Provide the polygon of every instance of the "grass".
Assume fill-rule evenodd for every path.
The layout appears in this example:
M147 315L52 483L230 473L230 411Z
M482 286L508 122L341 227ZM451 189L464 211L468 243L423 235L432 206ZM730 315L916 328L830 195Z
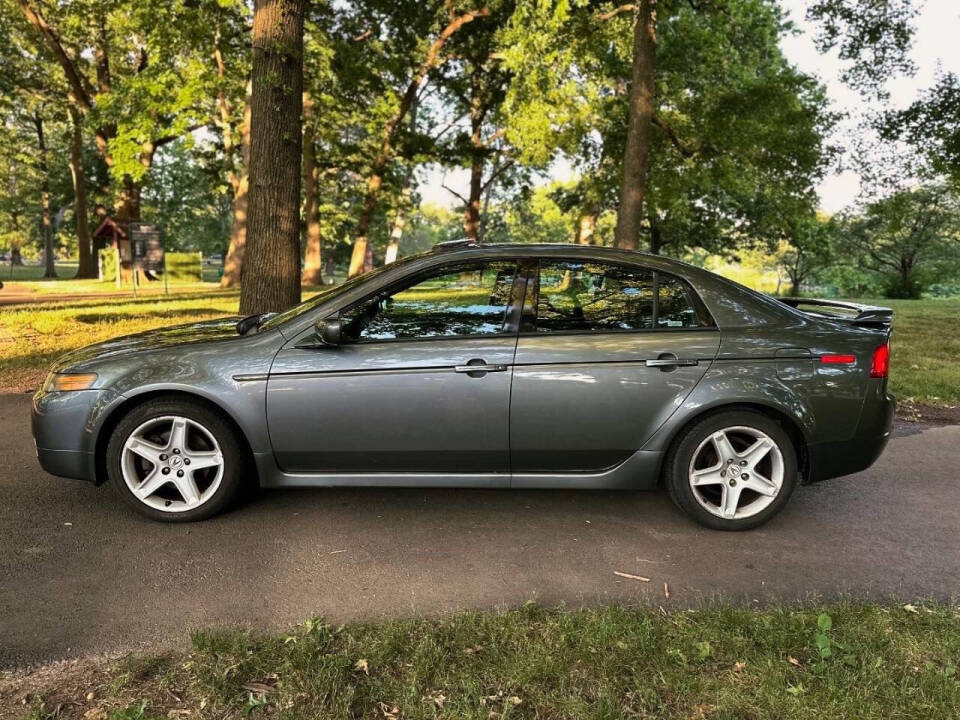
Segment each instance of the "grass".
M24 390L38 386L50 364L66 351L109 338L173 324L192 322L236 313L238 293L210 289L216 286L207 284L171 297L159 296L93 299L64 303L4 307L0 312L0 390ZM894 307L894 324L891 389L898 398L925 405L960 406L960 335L957 331L960 314L960 299L882 300L868 301ZM42 281L22 284L59 293L79 292L83 281Z
M957 406L960 402L960 316L960 299L900 300L863 301L894 308L890 385L892 391L899 399L937 406Z
M70 350L115 337L169 325L193 322L236 314L239 294L235 291L158 297L87 300L69 303L45 303L41 305L20 305L0 308L0 389L18 391L38 387L49 367L57 357Z
M162 717L227 718L266 716L281 718L600 718L739 718L788 720L795 718L960 718L960 609L947 606L836 604L822 607L778 607L756 610L727 607L673 612L615 607L567 611L528 605L513 611L460 614L441 620L411 619L333 627L313 619L284 634L260 634L238 629L195 632L189 651L158 655L133 655L112 664L72 698L56 688L34 690L28 717L41 720L57 705L62 717L158 718ZM84 701L88 686L97 700Z

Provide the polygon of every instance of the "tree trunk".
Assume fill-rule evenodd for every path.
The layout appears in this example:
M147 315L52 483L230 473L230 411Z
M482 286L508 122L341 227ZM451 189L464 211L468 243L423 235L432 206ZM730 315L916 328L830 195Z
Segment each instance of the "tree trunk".
M470 75L471 158L470 181L468 199L465 210L464 225L465 236L473 242L478 242L480 233L480 205L483 188L483 179L486 150L483 135L483 122L486 111L481 98L479 88L480 82L479 69Z
M323 285L322 265L321 231L319 205L319 170L316 158L315 132L312 100L308 92L303 92L303 103L304 126L303 135L303 172L304 196L303 211L306 228L306 235L304 267L301 285Z
M92 251L92 245L87 210L86 182L83 163L82 119L78 110L72 105L69 109L71 128L71 143L70 168L74 194L74 215L78 245L78 268L76 279L90 279L98 277L98 269Z
M440 63L440 52L448 39L462 27L479 17L484 17L490 14L489 8L485 7L480 10L469 12L453 18L444 29L430 47L424 60L406 89L398 108L385 127L382 137L380 149L373 163L361 214L358 221L348 276L353 277L361 273L366 265L369 228L386 167L393 154L393 142L401 122L416 101L417 94L429 72Z
M241 287L240 312L246 315L285 310L300 301L300 242L299 223L301 171L302 54L305 0L255 0L252 39L253 48L249 182L250 186L248 230L249 250L245 257L244 281Z
M386 251L384 261L385 265L391 264L396 261L399 250L399 243L402 236L405 223L405 204L402 200L402 204L398 208L394 220L389 242Z
M649 252L652 254L660 254L661 249L668 243L664 238L661 228L650 218L650 233Z
M650 141L654 104L654 69L657 45L656 32L656 0L639 0L635 19L632 76L629 99L627 130L617 222L615 233L615 247L636 250L639 246L650 146Z
M141 215L141 201L142 185L126 176L121 183L121 188L115 202L115 220L122 225L126 231L128 222L139 222Z
M39 114L34 114L34 121L38 143L38 163L41 176L40 190L41 200L41 210L40 227L43 246L45 268L43 278L56 278L54 241L51 208L47 151L42 118Z
M243 260L246 242L246 233L248 206L248 195L250 147L251 83L248 81L241 131L241 165L239 173L231 173L236 181L233 190L233 218L228 249L224 262L224 270L221 280L221 287L228 288L241 284Z
M598 212L597 208L593 206L588 206L581 211L577 229L576 240L578 244L584 245L588 245L592 244L595 231Z
M480 232L480 205L483 186L484 157L482 151L474 150L472 154L470 178L470 186L468 200L465 211L464 224L465 236L473 242L478 242Z

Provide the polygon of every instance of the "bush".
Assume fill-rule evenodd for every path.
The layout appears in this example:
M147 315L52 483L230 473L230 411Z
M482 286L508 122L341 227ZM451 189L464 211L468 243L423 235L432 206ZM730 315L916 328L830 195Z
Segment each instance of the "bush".
M202 252L167 252L166 257L166 267L169 274L168 281L173 282L202 282Z
M885 287L884 296L891 299L918 299L922 296L923 287L921 283L913 278L905 280L898 276L889 279Z

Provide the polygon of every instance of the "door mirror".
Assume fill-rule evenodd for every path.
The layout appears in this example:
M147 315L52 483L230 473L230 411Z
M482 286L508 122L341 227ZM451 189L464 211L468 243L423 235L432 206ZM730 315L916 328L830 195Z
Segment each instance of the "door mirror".
M316 336L321 344L329 346L340 346L342 342L341 324L339 318L332 318L324 319L322 318L317 320L315 324Z

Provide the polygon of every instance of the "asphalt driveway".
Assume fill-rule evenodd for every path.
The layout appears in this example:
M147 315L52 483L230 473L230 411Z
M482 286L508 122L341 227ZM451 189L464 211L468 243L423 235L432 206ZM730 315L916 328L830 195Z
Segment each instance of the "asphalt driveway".
M865 473L798 490L787 510L765 527L748 533L728 534L703 530L679 514L662 492L332 489L266 492L231 514L194 525L161 525L131 514L108 488L49 477L37 465L29 432L29 395L0 395L0 668L59 658L183 641L189 628L223 622L278 627L321 613L331 621L520 604L527 600L573 605L614 601L661 604L665 607L698 604L720 596L740 602L839 596L952 600L960 594L960 427L902 426L877 465ZM651 578L645 583L616 576L614 570Z

